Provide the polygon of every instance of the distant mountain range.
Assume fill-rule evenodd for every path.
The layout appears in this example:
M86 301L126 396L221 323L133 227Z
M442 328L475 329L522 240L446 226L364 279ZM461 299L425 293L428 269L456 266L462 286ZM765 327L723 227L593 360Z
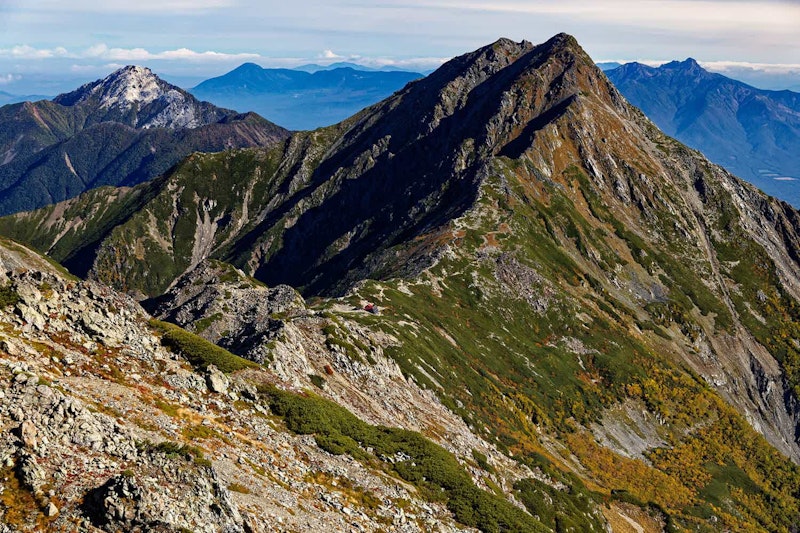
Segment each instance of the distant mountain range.
M292 70L302 71L310 73L314 73L320 71L324 71L335 70L341 68L352 68L353 70L369 72L413 72L408 70L392 66L384 66L380 68L373 68L350 62L337 62L327 65L311 64L307 64L292 68ZM431 71L421 73L426 74Z
M621 66L622 66L622 63L616 62L599 62L601 63L597 63L597 65L601 70L606 71L612 70Z
M293 69L268 69L252 63L247 63L222 76L208 80L189 90L196 96L221 106L256 112L292 130L308 130L336 123L387 97L413 80L423 76L418 73L399 71L388 71L356 70L351 63L331 69L314 65L302 67L309 71Z
M800 207L800 93L789 91L774 91L762 90L718 74L706 71L693 58L680 62L674 61L655 68L637 63L630 63L608 71L607 75L631 103L637 106L666 133L701 151L713 161L724 166L735 174L753 183L766 192Z
M134 185L161 175L186 156L195 151L217 152L225 149L268 145L287 136L288 132L255 114L241 114L200 101L185 91L163 81L146 68L126 67L101 80L87 84L72 92L60 95L51 101L26 102L0 107L0 212L5 214L38 207L73 197L89 189L103 185Z
M0 105L4 105L22 102L27 101L36 101L48 98L48 97L41 95L21 95L11 94L0 90Z

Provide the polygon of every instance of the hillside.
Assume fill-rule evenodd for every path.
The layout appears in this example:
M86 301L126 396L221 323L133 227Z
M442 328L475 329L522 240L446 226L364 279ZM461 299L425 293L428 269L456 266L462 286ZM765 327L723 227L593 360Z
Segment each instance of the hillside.
M796 207L800 205L800 161L797 156L800 151L800 92L762 90L724 76L706 71L692 59L681 62L674 61L655 68L636 63L627 64L606 72L608 76L629 101L643 110L664 132L701 151L711 160L752 183L769 194L785 200Z
M36 208L73 197L89 189L104 185L130 185L140 183L161 175L189 154L198 151L216 152L231 148L265 146L284 139L289 132L254 114L240 114L199 101L184 91L161 80L148 69L127 66L103 79L57 97L52 101L27 102L0 107L0 213L6 214Z
M374 71L347 64L333 68L319 68L309 72L298 69L268 69L252 63L246 63L223 75L204 81L191 90L192 94L221 106L256 112L292 130L310 130L342 121L360 110L389 96L413 80L420 78L421 74L402 71Z
M452 448L475 482L528 510L523 516L489 504L457 473L440 467L446 459L408 461L433 468L425 473L395 466L401 477L439 495L458 522L487 531L601 531L607 526L657 532L663 529L779 531L797 527L800 487L797 394L800 389L800 281L798 213L788 205L767 196L659 131L614 88L572 37L561 34L540 45L502 40L456 59L380 103L331 128L298 133L274 148L192 155L165 177L131 189L102 188L56 206L0 219L0 231L33 244L80 274L143 298L151 311L267 368L283 380L323 392L371 424L384 424L396 393L413 386L457 416L472 434L454 437L421 408L389 413L400 426L417 430L440 443L479 439L489 445ZM272 399L271 409L296 432L315 435L315 443L335 456L369 463L382 433L336 416L317 417L310 406ZM383 370L390 361L403 376L389 384Z
M470 434L464 423L413 384L405 382L397 365L376 352L383 385L391 383L393 393L384 396L398 406L380 410L361 405L353 411L373 423L360 422L352 413L324 399L326 392L313 393L178 328L152 320L133 300L95 282L80 282L21 245L2 238L0 242L0 385L0 413L2 417L0 499L0 531L132 531L267 532L283 530L313 531L358 529L372 531L388 527L407 532L441 531L450 533L476 531L455 521L446 504L405 473L427 473L400 458L411 453L418 462L429 452L475 499L491 504L536 530L534 519L474 484L462 462L474 450L510 469L498 481L506 484L524 472L488 444ZM297 426L289 406L305 407L349 423L359 421L363 431L379 431L372 423L393 426L380 429L383 444L368 461L333 454ZM395 425L420 413L460 442L442 448L414 431L400 431ZM319 321L300 298L294 301L294 318ZM323 350L321 359L333 356Z

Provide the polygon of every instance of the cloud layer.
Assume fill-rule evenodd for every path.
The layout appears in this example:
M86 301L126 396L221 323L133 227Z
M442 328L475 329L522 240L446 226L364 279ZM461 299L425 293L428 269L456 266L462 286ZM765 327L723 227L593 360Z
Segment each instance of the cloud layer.
M134 1L126 0L73 0L67 3L60 0L39 0L35 2L29 2L26 8L31 11L48 12L68 10L74 12L103 13L184 13L231 8L235 8L237 3L235 0L138 0Z
M17 45L10 48L0 48L0 57L5 57L28 60L39 60L59 58L76 59L91 59L107 61L124 61L133 62L166 60L171 61L210 62L225 62L246 61L260 58L260 54L248 53L224 53L212 51L199 52L186 48L156 52L152 52L142 48L110 48L105 44L100 43L79 52L71 52L64 47L49 48L37 48L27 45Z
M658 63L691 56L723 72L762 71L793 73L800 54L800 2L793 0L486 0L201 0L36 0L0 0L0 72L26 73L37 69L42 75L63 72L96 72L108 65L153 62L152 67L185 75L208 77L221 74L227 66L250 60L266 66L289 66L314 62L352 61L375 67L390 66L420 70L435 68L443 59L464 53L503 37L541 42L562 30L574 35L593 58L623 57L623 62L649 57Z

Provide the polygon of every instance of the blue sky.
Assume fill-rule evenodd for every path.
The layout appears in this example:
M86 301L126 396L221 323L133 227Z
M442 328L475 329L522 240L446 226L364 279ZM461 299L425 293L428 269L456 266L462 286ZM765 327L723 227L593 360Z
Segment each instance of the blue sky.
M420 70L434 68L449 58L503 37L541 42L562 30L574 35L596 61L609 60L659 62L693 56L706 66L738 78L755 77L765 86L770 83L800 89L800 1L765 0L527 0L334 1L308 0L281 1L225 0L0 0L0 91L53 94L81 82L95 79L124 64L144 64L184 85L223 73L248 60L267 66L290 66L348 60L371 66L391 65Z

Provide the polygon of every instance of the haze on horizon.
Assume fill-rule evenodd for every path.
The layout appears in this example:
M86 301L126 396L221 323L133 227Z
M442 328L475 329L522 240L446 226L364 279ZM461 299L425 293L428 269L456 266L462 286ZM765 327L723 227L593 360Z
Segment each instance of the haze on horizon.
M573 34L596 61L640 61L653 64L692 56L708 68L764 88L800 88L800 3L780 0L553 0L488 2L484 0L380 0L375 2L303 0L290 3L248 0L77 0L67 3L55 0L6 0L0 4L0 90L18 94L54 94L105 75L124 64L142 64L186 87L225 72L248 60L269 67L350 61L372 67L390 66L419 71L432 70L448 59L504 37L538 43L561 31Z

